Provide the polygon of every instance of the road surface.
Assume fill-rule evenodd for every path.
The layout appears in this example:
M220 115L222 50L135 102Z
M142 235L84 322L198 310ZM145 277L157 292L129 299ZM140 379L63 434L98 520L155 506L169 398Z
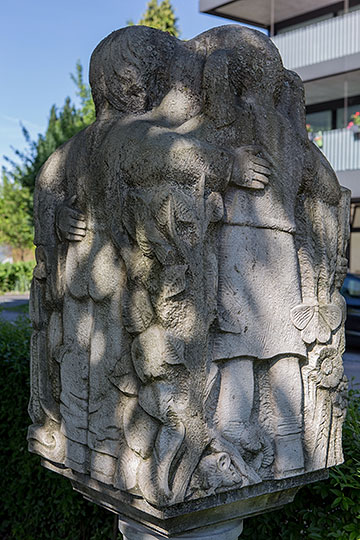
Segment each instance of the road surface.
M5 320L10 322L14 322L19 316L24 315L24 310L16 311L16 308L28 303L29 297L29 293L8 293L0 296L0 319Z

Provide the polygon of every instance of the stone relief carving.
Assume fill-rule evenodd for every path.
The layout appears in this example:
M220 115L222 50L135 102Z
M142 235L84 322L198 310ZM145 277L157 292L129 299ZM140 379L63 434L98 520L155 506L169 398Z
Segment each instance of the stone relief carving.
M235 25L211 30L185 43L154 29L135 27L118 30L103 40L93 53L90 77L98 120L56 151L49 159L38 176L35 198L37 263L32 284L31 307L34 330L32 344L32 392L29 409L33 423L28 434L30 450L62 468L161 507L206 497L272 480L294 477L341 463L341 428L346 408L346 381L342 370L344 303L339 291L346 269L349 191L341 189L329 164L306 136L302 84L295 74L284 69L275 46L264 35Z

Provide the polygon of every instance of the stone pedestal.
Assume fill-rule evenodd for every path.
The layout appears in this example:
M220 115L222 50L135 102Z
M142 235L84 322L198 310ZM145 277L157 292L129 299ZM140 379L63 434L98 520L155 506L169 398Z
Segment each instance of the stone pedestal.
M158 533L153 529L142 525L131 520L124 520L119 517L119 529L123 536L124 540L162 540L167 538L171 538L171 540L237 540L241 534L243 529L243 520L237 520L226 523L198 529L184 534L172 536L171 537Z

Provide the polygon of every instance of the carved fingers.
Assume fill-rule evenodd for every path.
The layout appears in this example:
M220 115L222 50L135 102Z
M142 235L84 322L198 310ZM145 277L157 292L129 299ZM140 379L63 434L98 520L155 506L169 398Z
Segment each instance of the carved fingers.
M269 177L272 172L272 164L270 159L264 150L260 147L253 145L255 146L244 146L235 150L235 157L232 182L239 186L251 189L259 190L264 189L269 182ZM267 157L261 157L265 155Z
M69 219L68 224L69 222L69 229L67 235L67 239L71 241L78 241L82 240L85 236L86 232L86 224L84 215L74 210L70 211Z
M79 242L86 236L86 225L85 214L69 205L75 204L76 197L74 196L59 207L56 216L56 228L58 236L61 241L65 240Z

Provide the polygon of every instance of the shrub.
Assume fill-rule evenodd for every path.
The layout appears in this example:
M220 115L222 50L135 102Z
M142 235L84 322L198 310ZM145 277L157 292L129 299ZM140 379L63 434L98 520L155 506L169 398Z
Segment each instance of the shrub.
M296 496L294 502L286 506L282 510L266 514L249 519L244 522L244 531L240 539L268 539L297 540L301 538L319 540L331 539L342 540L360 540L360 390L355 388L349 391L349 401L347 415L343 430L343 445L345 462L341 465L330 469L329 480L303 487Z
M120 539L121 535L114 532L114 516L105 510L84 500L81 495L73 491L69 481L41 467L39 457L27 452L26 431L30 421L27 414L27 405L29 394L29 348L30 330L28 322L25 318L14 324L0 321L0 363L2 376L0 382L0 468L1 472L0 489L2 500L0 504L0 539L5 540L101 540ZM293 503L281 510L246 520L243 533L240 539L265 540L331 539L342 540L360 540L360 391L352 389L344 431L344 443L345 463L331 470L329 480L302 488Z
M15 324L0 321L0 364L1 368L0 391L0 465L1 474L0 487L1 500L0 505L0 539L5 540L108 540L122 536L113 534L114 515L107 511L87 501L72 489L70 481L41 467L39 457L28 452L26 437L27 427L30 422L27 412L27 405L29 397L29 350L30 328L27 320L23 319Z
M32 274L36 262L31 261L29 262L4 263L0 263L0 293L4 293L12 291L25 292L30 289Z

